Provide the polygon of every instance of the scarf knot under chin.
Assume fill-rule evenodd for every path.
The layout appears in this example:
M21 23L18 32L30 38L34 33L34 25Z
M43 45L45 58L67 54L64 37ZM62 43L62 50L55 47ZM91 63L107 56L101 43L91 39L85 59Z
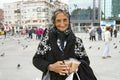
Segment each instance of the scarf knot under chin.
M53 31L57 37L57 39L61 40L60 41L60 45L63 50L64 48L64 43L65 41L69 41L75 39L75 37L71 29L69 28L63 32L59 31L55 26L53 29Z

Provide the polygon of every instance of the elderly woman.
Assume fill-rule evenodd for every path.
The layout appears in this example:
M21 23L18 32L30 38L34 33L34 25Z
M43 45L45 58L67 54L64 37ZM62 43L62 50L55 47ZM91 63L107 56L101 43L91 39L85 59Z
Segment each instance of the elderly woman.
M85 50L83 43L81 39L75 36L71 29L70 25L70 21L69 14L66 12L60 9L60 10L55 11L53 16L52 18L53 24L54 24L52 28L46 30L41 38L41 40L39 44L38 49L36 53L33 58L33 62L34 66L43 72L43 75L42 80L64 80L72 73L77 73L73 75L73 79L71 80L78 80L78 77L76 76L79 76L80 80L97 80L92 70L89 66L90 62Z

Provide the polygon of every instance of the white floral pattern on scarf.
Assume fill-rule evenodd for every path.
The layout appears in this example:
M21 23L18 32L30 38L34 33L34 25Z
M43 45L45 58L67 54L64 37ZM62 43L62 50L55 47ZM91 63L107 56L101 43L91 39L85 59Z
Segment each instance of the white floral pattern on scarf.
M48 37L49 30L46 30L46 32L45 36L43 36L42 35L41 40L38 47L37 54L44 55L45 55L47 51L51 51L51 47L49 43L48 45L47 42L49 39L49 35ZM80 38L76 37L75 48L74 50L76 55L80 57L81 59L82 57L83 56L87 56L87 55L82 42Z

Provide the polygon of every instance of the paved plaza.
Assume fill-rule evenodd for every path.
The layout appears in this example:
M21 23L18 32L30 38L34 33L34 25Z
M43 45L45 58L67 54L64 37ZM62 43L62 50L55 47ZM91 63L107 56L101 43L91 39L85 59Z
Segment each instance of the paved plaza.
M35 68L32 63L32 58L36 51L39 42L40 41L35 39L35 35L34 34L34 39L28 39L27 36L7 36L6 40L5 38L4 40L4 36L0 36L0 80L41 80L42 72ZM119 64L120 58L120 33L118 33L118 37L116 38L113 37L112 41L111 42L111 46L110 49L112 58L102 59L102 53L104 49L104 41L90 41L89 38L89 34L87 33L76 33L77 36L81 38L82 38L84 45L86 49L86 50L91 62L90 65L94 71L95 74L98 80L120 80L120 62ZM117 46L117 48L113 48L116 46ZM98 49L99 48L101 49ZM18 65L19 64L21 65Z

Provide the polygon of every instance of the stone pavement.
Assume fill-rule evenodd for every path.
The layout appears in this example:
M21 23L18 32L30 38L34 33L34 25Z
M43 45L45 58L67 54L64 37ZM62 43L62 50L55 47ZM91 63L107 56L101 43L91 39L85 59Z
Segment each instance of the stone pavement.
M32 64L32 58L36 51L39 41L40 40L30 39L26 38L26 36L9 36L5 39L4 40L4 36L0 36L0 80L41 80L42 72L35 68ZM90 65L94 71L95 74L98 80L120 80L120 62L119 64L120 58L120 33L118 33L118 38L113 38L111 44L111 58L103 59L101 57L102 53L104 49L104 41L93 41L93 42L88 39L89 38L89 34L87 33L76 33L77 36L81 38L82 38L84 45L86 49L86 50L91 62ZM113 48L116 46L117 44L117 48ZM18 64L20 64L20 65L18 68ZM92 46L91 47L91 48L88 47ZM100 47L100 49L97 48ZM35 34L34 37L35 39Z

